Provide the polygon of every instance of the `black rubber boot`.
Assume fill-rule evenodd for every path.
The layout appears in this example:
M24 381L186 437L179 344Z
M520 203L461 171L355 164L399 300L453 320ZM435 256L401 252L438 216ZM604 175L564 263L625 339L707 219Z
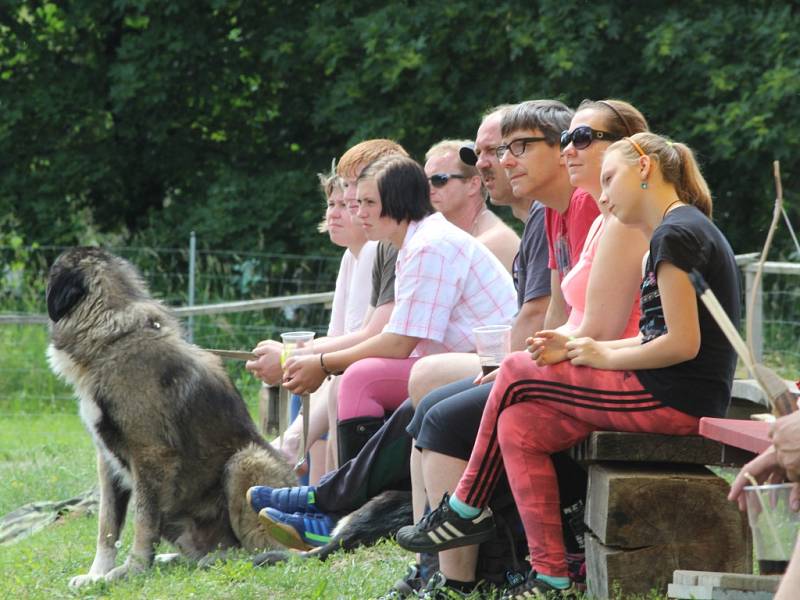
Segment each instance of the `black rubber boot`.
M356 456L369 439L379 430L385 420L381 417L360 417L337 422L337 434L338 458L340 466Z

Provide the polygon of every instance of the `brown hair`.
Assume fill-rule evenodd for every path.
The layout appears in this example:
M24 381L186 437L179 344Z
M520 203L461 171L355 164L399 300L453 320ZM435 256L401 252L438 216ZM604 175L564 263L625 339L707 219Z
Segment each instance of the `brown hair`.
M385 139L372 139L358 143L346 151L340 159L336 171L339 176L344 177L354 177L358 175L357 170L358 167L365 167L376 160L384 156L396 154L407 156L409 155L402 146L393 140Z
M609 99L597 101L586 99L579 104L576 112L586 109L592 109L600 111L607 116L604 126L605 130L620 137L631 136L640 132L649 131L648 123L640 111L626 101L615 99Z
M677 142L673 142L652 132L642 132L615 142L606 152L617 151L631 163L637 162L641 152L651 158L658 166L665 181L674 186L679 199L685 203L695 206L707 217L711 218L713 205L709 188L701 173L693 152L687 145Z
M546 139L546 143L551 146L560 144L561 132L569 128L570 121L573 115L573 111L560 101L552 100L530 100L518 104L507 109L503 114L501 124L501 132L503 137L507 137L512 133L519 130L533 130L538 129Z

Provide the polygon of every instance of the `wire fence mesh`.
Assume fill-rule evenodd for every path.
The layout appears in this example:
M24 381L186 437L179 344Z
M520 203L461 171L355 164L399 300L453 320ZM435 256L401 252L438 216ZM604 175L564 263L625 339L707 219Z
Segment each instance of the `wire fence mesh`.
M306 293L325 292L333 290L339 257L283 255L206 250L197 252L195 263L195 304L200 305ZM46 324L0 324L0 415L24 412L75 411L73 392L52 375L45 358L48 334ZM192 322L194 344L209 348L251 349L260 339L276 339L281 331L301 329L325 333L330 309L320 302L262 310L194 316ZM798 379L800 373L800 271L784 269L777 273L765 272L762 284L762 318L760 326L764 349L764 361L788 379ZM64 248L53 246L16 248L0 246L0 263L3 267L0 282L0 318L11 313L29 315L45 313L44 294L48 267ZM110 248L113 252L130 260L141 270L155 297L173 306L186 306L188 296L189 250L177 248ZM260 384L244 370L242 362L226 362L233 381L250 402L257 397Z
M340 257L309 256L198 250L195 259L195 305L300 294L332 291L334 286ZM48 341L47 325L39 323L12 323L0 325L0 415L20 412L75 411L73 392L53 376L46 362L45 352ZM320 334L326 333L330 310L323 302L241 312L193 316L182 320L187 331L191 325L194 343L206 348L252 349L260 339L277 339L279 332L296 329L312 330ZM56 246L40 246L17 248L0 246L0 276L0 315L39 315L46 313L45 296L47 268L65 248ZM139 268L155 297L174 307L187 305L189 274L189 248L137 248L125 247L108 249L129 260ZM245 397L251 399L257 395L260 384L245 371L241 362L225 362L231 376Z

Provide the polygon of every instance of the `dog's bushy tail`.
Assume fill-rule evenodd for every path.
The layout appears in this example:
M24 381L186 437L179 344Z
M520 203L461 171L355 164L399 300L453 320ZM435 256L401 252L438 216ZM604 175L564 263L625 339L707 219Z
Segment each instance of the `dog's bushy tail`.
M407 491L387 491L375 497L357 510L341 519L334 530L331 541L323 546L307 552L299 552L283 550L274 550L262 553L253 559L254 566L271 565L288 560L292 556L298 556L302 558L316 558L323 561L327 559L330 554L339 550L349 551L361 545L372 545L382 538L394 536L400 527L413 524L411 493Z
M257 515L247 502L246 493L250 486L265 485L272 487L283 487L297 485L297 479L287 462L281 458L275 449L252 443L237 452L227 461L225 473L225 491L232 528L242 547L251 552L280 546L270 538L259 524Z

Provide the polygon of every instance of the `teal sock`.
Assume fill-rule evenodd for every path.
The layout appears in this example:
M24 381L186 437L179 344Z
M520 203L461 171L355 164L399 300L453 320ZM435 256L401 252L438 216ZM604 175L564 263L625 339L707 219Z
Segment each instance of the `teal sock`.
M555 588L560 589L566 589L570 587L571 582L569 577L558 577L546 575L540 573L536 573L536 578L550 585Z
M482 511L482 509L474 507L465 503L458 499L454 494L449 497L449 507L463 519L472 519L478 516Z

